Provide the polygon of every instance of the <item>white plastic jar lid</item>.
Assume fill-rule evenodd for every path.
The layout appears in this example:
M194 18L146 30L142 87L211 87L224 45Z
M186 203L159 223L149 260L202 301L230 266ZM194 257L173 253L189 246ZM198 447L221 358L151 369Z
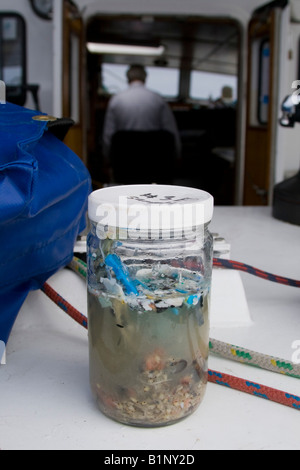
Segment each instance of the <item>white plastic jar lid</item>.
M209 193L195 188L167 185L129 185L125 186L114 186L101 189L92 193L89 198L89 207L88 212L90 220L102 226L142 231L176 230L189 229L209 223L213 215L214 199Z

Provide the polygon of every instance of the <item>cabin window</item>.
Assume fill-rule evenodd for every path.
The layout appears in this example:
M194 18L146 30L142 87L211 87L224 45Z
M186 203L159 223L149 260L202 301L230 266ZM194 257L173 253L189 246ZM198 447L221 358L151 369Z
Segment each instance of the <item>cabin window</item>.
M260 48L259 59L259 81L258 104L258 120L260 124L268 124L269 94L269 90L270 68L270 41L266 39L261 42Z
M149 66L146 67L147 75L147 87L152 90L167 98L175 98L178 96L179 80L179 69ZM126 73L128 69L128 65L118 64L102 63L102 83L105 91L112 95L126 89L128 85L126 77Z
M0 13L0 79L6 84L6 100L19 105L24 105L26 100L26 43L25 39L26 35L25 30L26 26L24 20L20 15L12 13Z
M80 119L80 81L80 37L72 31L70 34L70 53L69 72L69 76L70 81L69 83L70 105L69 116L73 119L75 123L79 123Z
M254 38L251 43L250 89L249 100L249 120L251 126L264 126L268 123L269 103L270 73L270 58L271 54L269 37L265 36L265 37Z
M190 92L190 96L193 100L214 101L221 97L223 87L226 86L230 87L232 90L232 101L235 102L237 98L237 84L238 80L236 76L226 74L212 73L193 70L191 73Z

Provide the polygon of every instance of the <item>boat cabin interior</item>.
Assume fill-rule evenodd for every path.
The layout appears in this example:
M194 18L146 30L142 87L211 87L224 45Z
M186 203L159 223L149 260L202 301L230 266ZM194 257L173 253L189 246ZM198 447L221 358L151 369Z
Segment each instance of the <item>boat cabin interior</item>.
M111 173L103 155L102 135L104 118L109 99L115 93L127 87L126 72L130 64L139 63L145 66L148 75L146 85L163 96L170 106L175 117L181 140L181 156L170 171L172 184L191 186L207 190L213 194L217 204L229 205L234 203L235 179L236 166L235 161L237 130L237 100L239 55L239 25L234 21L222 19L214 20L193 17L141 16L101 16L92 17L87 25L86 34L87 44L95 44L134 45L161 48L160 55L128 55L126 51L122 53L101 53L88 52L87 59L89 120L88 143L88 159L94 185L111 184ZM155 183L160 181L162 168L151 158L143 145L136 142L123 148L121 158L127 162L122 165L122 172L134 173L141 183L148 181L148 173L152 175ZM140 155L140 161L131 161L130 156L134 146ZM229 96L223 102L222 95L223 87ZM159 142L156 153L160 153ZM169 160L169 156L165 154L165 159Z

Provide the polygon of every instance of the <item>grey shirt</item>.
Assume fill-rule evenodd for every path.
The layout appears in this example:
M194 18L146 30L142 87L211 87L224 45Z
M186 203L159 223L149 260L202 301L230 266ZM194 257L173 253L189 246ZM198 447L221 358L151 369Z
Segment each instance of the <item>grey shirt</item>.
M167 130L174 134L177 154L180 155L181 146L179 134L174 116L169 106L163 98L158 94L146 88L142 82L135 81L125 90L115 95L110 99L107 110L104 123L103 136L104 154L108 157L112 135L119 130Z

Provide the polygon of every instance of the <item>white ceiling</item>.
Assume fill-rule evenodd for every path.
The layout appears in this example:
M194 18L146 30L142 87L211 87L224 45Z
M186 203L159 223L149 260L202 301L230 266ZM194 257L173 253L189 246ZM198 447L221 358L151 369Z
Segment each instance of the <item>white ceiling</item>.
M188 14L210 16L227 16L237 18L242 22L246 22L253 11L257 8L269 2L268 1L256 0L184 0L127 0L76 0L76 4L83 13L83 16L86 18L98 13L109 13L122 14L127 13L132 14L175 14L173 15Z
M111 42L119 44L128 41L137 44L142 41L153 41L153 44L165 44L167 52L163 55L167 65L176 68L182 66L184 60L187 67L203 71L225 73L233 75L237 74L239 57L238 53L241 37L236 22L228 21L228 19L238 20L243 26L245 31L252 14L256 9L271 2L258 0L115 0L75 0L87 22L87 40L93 42ZM106 57L107 62L128 63L128 57ZM145 66L152 64L153 59L142 59ZM227 20L220 23L220 18Z

